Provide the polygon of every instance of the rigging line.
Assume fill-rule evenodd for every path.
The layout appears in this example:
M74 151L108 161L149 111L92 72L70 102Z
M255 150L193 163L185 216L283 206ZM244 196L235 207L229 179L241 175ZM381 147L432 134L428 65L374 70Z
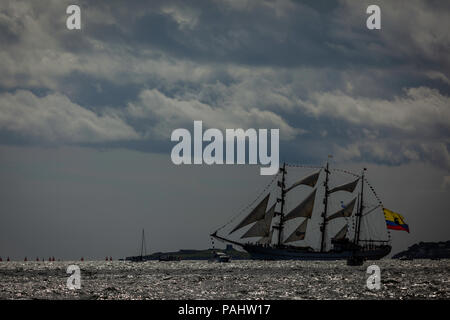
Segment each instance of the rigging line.
M324 167L322 166L316 166L297 164L290 164L286 163L286 166L291 167L311 168L316 169L321 169ZM351 175L355 177L360 178L360 175L344 169L335 168L331 168L328 170L332 171L336 171L345 173ZM365 178L364 179L367 183L367 179Z
M290 164L286 163L286 166L289 167L297 167L304 168L317 169L321 169L324 167L322 166L313 166L309 165L295 164Z
M366 211L369 211L374 210L380 207L380 205L378 204L374 204L376 205L370 205L365 207ZM364 217L364 214L363 215Z
M255 204L260 197L264 194L266 193L266 192L271 186L278 177L279 175L279 173L277 173L261 192L258 195L251 203L242 209L238 211L238 213L232 217L229 221L217 229L215 229L215 233L219 231L231 223L246 210Z
M347 170L336 168L331 168L330 171L336 171L345 173L356 177L360 178L360 175L354 173Z
M383 207L385 207L384 206L380 198L376 192L374 188L371 184L367 179L368 178L364 177L364 180L367 184L377 200L379 205L376 207L371 211L369 211L369 213L371 212L380 206ZM354 176L360 178L360 176L347 170L335 168L329 169L333 171L338 171L346 173ZM367 215L368 213L364 214Z
M380 205L384 207L384 206L381 200L375 191L373 187L365 177L364 180L367 184L371 190L378 201Z

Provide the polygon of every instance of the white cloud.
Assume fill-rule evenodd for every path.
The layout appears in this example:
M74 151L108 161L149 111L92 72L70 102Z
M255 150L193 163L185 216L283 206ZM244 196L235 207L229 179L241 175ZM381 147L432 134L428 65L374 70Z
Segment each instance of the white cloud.
M65 96L57 93L50 94L41 98L29 91L19 90L14 93L4 93L0 95L0 129L16 133L20 135L49 142L66 143L92 143L125 140L134 140L140 138L136 131L121 119L113 114L106 114L99 115L72 102Z
M203 120L206 126L221 128L252 127L280 128L281 139L289 140L305 132L299 125L314 116L319 118L317 132L310 128L312 134L322 135L326 143L334 144L334 128L323 129L329 118L334 118L330 125L347 126L346 139L337 149L344 159L363 158L366 153L377 159L392 161L425 159L441 164L447 164L450 124L449 97L429 87L410 88L392 98L409 76L413 84L428 79L439 79L444 86L449 83L447 73L449 40L447 12L434 9L424 1L413 0L406 6L382 0L382 31L375 37L365 31L365 4L341 0L341 9L331 12L332 17L319 27L314 24L298 37L290 37L290 32L297 31L299 18L306 17L317 21L325 16L308 6L288 1L229 1L205 6L166 1L149 6L133 1L124 6L112 3L83 7L88 9L86 29L78 34L65 30L65 5L62 1L49 1L45 3L8 1L0 10L0 26L8 40L0 52L0 87L11 90L34 87L63 92L40 97L21 91L2 95L0 128L49 141L109 141L140 138L130 124L137 120L151 138L166 139L175 127L190 127L193 120ZM70 101L66 96L76 98L87 85L97 86L100 101L111 82L116 86L133 87L133 92L142 92L135 98L118 94L117 110L97 114ZM122 23L124 19L145 20L148 14L167 15L176 22L181 32L173 30L168 42L158 43L158 39L136 42L137 37L142 36L134 23ZM292 53L299 62L282 63L283 55L274 54L271 62L250 49L262 34L270 46L292 40ZM306 60L296 48L316 32L320 32L310 44L320 50L336 53L336 60L321 62L308 55ZM214 28L202 24L209 9L220 16ZM70 123L64 112L86 121ZM81 81L67 82L72 74L80 75ZM424 69L410 67L426 61ZM401 57L405 64L391 64ZM16 103L16 110L2 102ZM396 141L397 145L385 140L387 136ZM31 95L29 105L21 101ZM346 66L348 57L356 64ZM22 113L22 117L14 117L14 112ZM51 122L51 117L65 119ZM435 71L436 64L442 65L441 69ZM182 38L188 33L193 39ZM171 46L172 40L181 46ZM98 98L87 97L96 103ZM200 56L191 56L198 51Z
M343 160L364 159L369 156L372 160L399 164L406 161L425 161L443 168L450 169L450 157L448 147L450 143L450 98L442 94L437 90L424 87L404 89L404 95L395 97L391 100L349 96L341 91L329 92L317 92L311 95L310 100L301 102L300 107L308 113L317 117L333 118L345 122L341 126L348 125L347 139L343 145L335 145L336 157Z
M394 164L398 164L412 162L426 162L450 171L450 154L445 143L437 141L424 142L420 141L400 139L379 139L369 140L361 140L350 142L345 145L334 145L334 154L339 161L343 161L371 159L373 161Z
M435 71L429 71L425 73L428 78L435 80L440 80L445 83L450 85L450 81L446 75L441 72Z
M172 17L178 24L180 29L194 29L197 24L200 12L194 8L187 6L182 6L178 5L178 6L171 4L165 4L161 9L162 12Z
M280 139L292 139L295 135L301 131L294 128L288 124L278 115L270 111L266 111L255 108L250 108L246 109L239 105L214 107L194 99L188 100L168 97L156 89L142 91L137 102L129 103L127 109L127 114L134 118L151 120L155 122L149 129L149 135L166 139L174 129L181 127L192 126L194 120L202 120L205 126L222 129L229 128L257 128L280 129Z
M405 132L418 133L424 136L433 136L442 134L438 130L446 129L450 131L450 97L441 94L438 90L423 87L405 89L405 96L398 96L391 100L377 99L373 99L362 97L354 97L346 94L340 91L332 92L317 92L311 95L311 100L301 102L301 107L309 113L317 117L322 116L340 119L353 124L374 127L394 128Z
M376 34L380 37L373 41L366 42L381 54L400 57L404 59L416 56L434 63L439 62L444 69L450 67L450 58L449 54L450 42L450 12L448 8L448 3L439 1L435 3L430 1L418 0L401 1L379 0L375 3L381 7L381 30ZM365 9L374 1L366 0L356 2L352 0L340 0L342 7L335 19L339 27L335 29L343 37L355 40L356 36L360 38L364 37L363 33L365 26Z

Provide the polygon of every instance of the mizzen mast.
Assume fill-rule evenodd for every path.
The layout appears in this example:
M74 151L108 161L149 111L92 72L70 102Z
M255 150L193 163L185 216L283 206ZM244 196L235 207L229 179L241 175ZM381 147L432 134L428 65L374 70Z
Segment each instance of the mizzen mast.
M355 236L354 241L355 244L358 245L360 238L361 221L363 209L364 209L363 199L364 185L364 173L368 169L364 168L362 173L361 180L361 191L359 199L359 205L358 210L356 214L357 219L356 224Z

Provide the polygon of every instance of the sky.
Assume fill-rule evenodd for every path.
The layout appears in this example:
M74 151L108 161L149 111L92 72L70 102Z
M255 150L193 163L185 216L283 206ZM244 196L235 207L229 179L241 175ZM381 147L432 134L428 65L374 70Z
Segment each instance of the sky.
M65 259L122 257L138 253L141 229L145 228L149 251L176 250L182 248L208 248L211 244L208 234L245 206L272 177L259 176L259 167L248 165L174 165L171 161L171 132L178 128L192 129L194 120L202 120L204 128L278 128L280 132L280 160L290 163L323 165L331 153L333 165L358 171L368 167L368 176L387 208L403 214L412 232L393 232L393 253L398 252L417 242L449 240L450 176L450 3L443 1L287 1L232 0L210 1L45 1L3 1L0 11L0 257L56 257ZM381 30L368 30L366 9L371 3L381 7ZM72 3L81 7L81 30L68 30L66 9Z

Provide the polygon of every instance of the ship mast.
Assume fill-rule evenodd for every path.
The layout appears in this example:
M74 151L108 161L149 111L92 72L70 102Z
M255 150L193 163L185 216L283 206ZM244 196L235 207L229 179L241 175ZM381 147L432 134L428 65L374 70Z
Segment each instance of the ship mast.
M322 215L323 219L323 221L320 227L321 235L321 245L320 252L324 252L325 246L325 238L326 218L328 206L328 202L329 190L328 184L329 180L329 164L327 160L327 162L325 172L326 173L324 185L325 189L325 193L323 202L324 204L324 210Z
M144 228L142 231L142 235L141 250L141 255L140 253L141 260L143 257L143 253L145 252L146 255L146 250L145 239Z
M282 230L284 226L284 213L285 197L286 193L285 186L286 163L283 163L283 167L279 170L282 172L282 179L280 184L279 185L281 189L281 198L277 198L277 202L281 202L281 205L280 212L276 214L281 216L278 225L273 226L273 228L278 229L278 245L281 245L282 241Z
M361 221L363 209L364 209L363 201L364 181L364 172L368 169L364 168L362 173L361 180L361 191L360 196L359 206L358 210L356 214L357 219L356 224L356 229L354 242L357 246L358 245L360 238Z

